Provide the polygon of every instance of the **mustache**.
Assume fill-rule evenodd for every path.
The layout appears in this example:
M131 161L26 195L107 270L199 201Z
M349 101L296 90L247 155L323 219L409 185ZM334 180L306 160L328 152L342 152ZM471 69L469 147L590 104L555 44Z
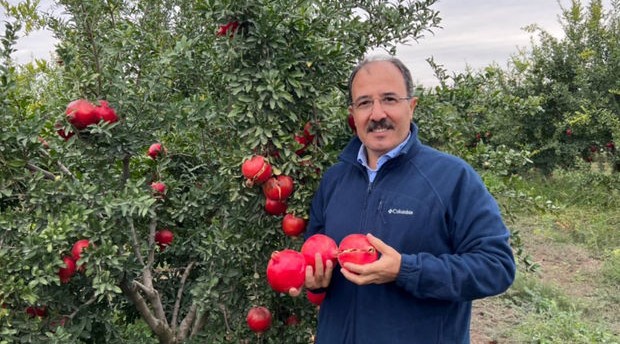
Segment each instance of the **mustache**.
M383 129L389 130L390 129L394 129L394 126L392 122L387 120L388 119L384 118L379 121L372 121L368 124L367 128L367 132L372 132L376 130Z

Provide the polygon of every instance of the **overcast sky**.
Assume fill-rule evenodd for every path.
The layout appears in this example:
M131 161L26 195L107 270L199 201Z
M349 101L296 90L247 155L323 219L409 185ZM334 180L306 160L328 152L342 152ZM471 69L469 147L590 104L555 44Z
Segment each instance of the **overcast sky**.
M521 48L529 48L532 35L524 31L523 27L535 23L557 37L562 37L562 32L558 17L561 13L560 4L567 7L571 0L530 0L439 0L435 7L439 10L443 29L436 29L434 35L429 33L421 40L399 48L396 54L412 71L416 83L429 87L438 84L426 59L432 57L450 73L464 71L467 66L476 70L495 62L503 68L511 56ZM28 37L21 38L17 46L18 51L14 56L18 62L26 62L36 58L49 58L55 41L49 32L34 32ZM41 0L42 8L49 8L51 0ZM611 5L611 0L602 1L608 10ZM3 18L3 13L0 13L0 22ZM17 0L9 0L11 4Z

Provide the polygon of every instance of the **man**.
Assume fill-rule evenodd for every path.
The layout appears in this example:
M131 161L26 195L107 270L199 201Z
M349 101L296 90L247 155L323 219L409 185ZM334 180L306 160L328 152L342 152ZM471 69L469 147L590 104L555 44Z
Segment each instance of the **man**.
M418 137L417 127L412 121L417 100L413 95L413 85L410 73L400 60L389 57L363 60L354 70L349 81L349 113L353 116L357 133L340 155L339 162L327 170L313 199L306 237L320 232L332 237L337 243L350 233L364 233L380 253L380 258L375 262L365 265L346 264L336 269L330 261L324 266L317 254L316 271L307 267L305 287L314 292L327 292L319 310L316 344L468 343L472 300L502 293L513 283L515 271L515 262L509 242L509 233L502 220L498 206L473 168L459 158L438 151L422 144ZM292 289L290 295L299 295L300 291Z

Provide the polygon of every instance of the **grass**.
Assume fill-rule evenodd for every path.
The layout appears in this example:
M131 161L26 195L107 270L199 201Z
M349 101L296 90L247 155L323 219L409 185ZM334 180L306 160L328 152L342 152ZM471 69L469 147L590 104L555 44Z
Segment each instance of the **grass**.
M511 194L503 193L499 199L501 203L510 205L511 217L515 221L511 226L518 229L521 237L537 235L562 247L576 247L600 263L600 271L593 275L576 273L568 286L560 282L542 281L535 272L526 272L521 263L519 274L514 284L505 296L520 319L518 326L507 326L503 336L517 343L620 343L620 318L616 313L620 306L620 210L620 174L587 170L574 171L557 171L551 178L535 175L522 178L511 184L516 191ZM581 288L581 295L568 288ZM562 252L558 252L560 261L557 266L562 266Z

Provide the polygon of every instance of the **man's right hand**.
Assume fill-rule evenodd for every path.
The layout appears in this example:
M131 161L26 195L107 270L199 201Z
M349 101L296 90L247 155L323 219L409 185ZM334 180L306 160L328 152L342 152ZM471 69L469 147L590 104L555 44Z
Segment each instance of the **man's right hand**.
M315 255L315 267L314 271L311 265L306 266L306 273L304 287L311 290L317 289L324 288L328 287L330 282L334 266L332 260L327 260L327 261L324 267L322 259L320 252ZM289 295L295 297L300 296L302 289L292 288L289 291Z

